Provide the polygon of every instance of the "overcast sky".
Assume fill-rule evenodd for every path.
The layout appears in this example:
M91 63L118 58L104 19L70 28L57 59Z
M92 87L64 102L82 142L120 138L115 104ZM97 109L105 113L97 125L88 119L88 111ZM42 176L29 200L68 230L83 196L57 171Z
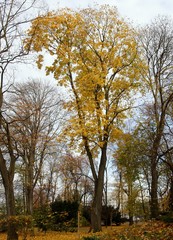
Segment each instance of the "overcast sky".
M116 6L121 16L128 19L136 25L142 25L148 23L155 17L159 15L165 15L169 16L173 18L173 0L95 0L42 0L45 1L49 6L50 10L55 10L59 8L67 7L72 8L84 8L89 6L93 7L96 3L101 5L102 4L108 4L111 6ZM39 78L43 78L48 79L53 77L49 76L45 77L45 73L44 70L38 70L36 66L37 65L33 66L27 65L25 64L20 70L20 75L19 73L18 77L20 80L29 78L26 76L29 75L29 77ZM54 78L53 81L55 82ZM31 75L32 72L32 77Z
M173 0L95 0L97 1L91 0L45 0L51 9L56 10L58 7L83 8L90 6L92 7L95 3L102 4L108 4L112 6L116 6L121 16L130 19L135 25L142 24L142 25L148 23L155 17L160 14L160 15L164 15L171 16L173 19Z

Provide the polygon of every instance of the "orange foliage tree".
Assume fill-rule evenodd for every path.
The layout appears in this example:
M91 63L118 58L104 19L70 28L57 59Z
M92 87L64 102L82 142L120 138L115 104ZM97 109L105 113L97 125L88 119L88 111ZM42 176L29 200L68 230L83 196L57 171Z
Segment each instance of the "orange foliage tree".
M135 39L135 32L125 21L120 18L116 8L107 5L94 8L89 8L77 11L69 9L61 9L55 13L50 12L46 15L37 18L33 21L26 40L26 48L30 48L39 53L37 63L39 68L43 67L44 61L43 51L47 51L52 58L52 63L50 57L49 61L50 65L45 67L46 74L53 73L55 78L59 84L66 87L69 95L66 106L73 114L68 122L65 132L72 140L74 144L76 139L80 149L84 149L88 157L95 185L94 197L92 205L91 222L94 233L101 230L101 218L102 200L105 168L107 160L107 154L108 144L116 139L120 132L118 128L118 124L125 116L125 111L130 110L132 91L134 93L139 85L139 80L141 64L140 56Z

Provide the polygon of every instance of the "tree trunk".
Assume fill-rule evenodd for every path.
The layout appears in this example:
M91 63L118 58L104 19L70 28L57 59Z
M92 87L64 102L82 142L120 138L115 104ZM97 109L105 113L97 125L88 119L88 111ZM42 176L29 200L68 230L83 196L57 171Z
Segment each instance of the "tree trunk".
M129 212L129 224L130 226L134 224L133 214Z
M18 240L18 235L16 231L16 228L15 224L11 223L8 224L7 235L7 240Z
M32 147L30 154L30 156L29 156L27 162L26 159L25 160L27 163L28 160L28 164L26 164L27 168L26 171L25 175L26 174L25 184L26 186L26 211L27 215L32 215L33 213L33 194L34 186L33 188L34 182L33 184L34 174L33 175L34 167L34 158L35 154L33 149Z
M130 181L128 184L128 195L127 193L128 197L128 204L129 220L129 225L133 225L134 223L133 214L134 216L134 211L135 199L133 195L133 182Z
M152 176L151 183L151 199L150 206L151 218L157 218L158 216L159 209L158 202L157 189L158 191L158 178L157 165L156 160L153 159L153 163L151 165L151 178Z
M15 216L15 201L14 196L13 183L14 182L9 180L8 183L6 183L4 184L5 190L6 204L8 220L7 236L7 240L18 240L18 236L16 226L11 218Z
M95 181L95 186L94 197L91 210L91 224L93 231L94 232L98 232L102 230L101 224L102 206L102 202L104 183L104 176L106 163L107 159L106 154L106 145L102 150L102 152L99 169L98 176L96 180Z
M165 115L162 112L160 123L158 127L156 138L155 137L151 151L151 197L150 208L151 218L157 218L158 216L159 211L158 196L157 191L158 193L158 173L157 169L158 161L158 151L162 135L164 126L164 120L163 120Z
M173 174L171 177L170 189L169 192L169 198L168 207L169 211L173 212Z
M0 87L0 129L2 126L2 110L3 98L2 87Z
M7 236L7 240L18 240L18 236L16 226L14 223L10 218L15 216L15 201L14 196L13 183L14 182L9 180L7 184L4 184L5 190L6 204L8 220Z
M14 173L14 158L11 159L11 163L10 170L12 171L8 171L6 166L6 162L3 157L1 150L0 151L0 172L2 177L4 189L5 189L6 207L7 211L8 223L7 236L7 240L18 240L18 236L16 227L17 227L14 223L10 218L15 216L15 206L14 189L13 185Z
M32 186L27 186L26 189L26 211L27 215L32 215L33 211L33 190Z
M169 161L161 160L165 163L166 163L169 168L171 172L170 187L168 197L168 203L167 210L171 212L173 212L173 165L172 160L172 156L170 153L168 160Z
M94 199L92 204L91 213L91 224L93 231L94 232L98 232L102 230L101 225L101 220L102 204L102 200L103 190L100 188L99 188L97 183L95 183L95 192Z

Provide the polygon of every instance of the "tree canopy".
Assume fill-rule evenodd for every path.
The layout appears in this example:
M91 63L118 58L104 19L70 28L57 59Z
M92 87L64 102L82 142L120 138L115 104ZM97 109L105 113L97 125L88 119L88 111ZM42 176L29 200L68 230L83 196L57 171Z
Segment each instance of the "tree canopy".
M74 138L78 135L83 136L83 140L88 139L92 144L92 148L103 146L108 137L111 139L117 134L114 123L119 119L124 118L124 111L130 107L129 100L131 93L137 88L139 78L141 62L139 59L138 47L135 38L135 31L119 17L116 8L111 8L108 6L102 6L97 9L86 9L76 12L69 9L64 9L54 13L50 12L45 16L39 17L33 21L32 26L29 32L29 36L26 47L30 47L37 52L41 52L38 57L37 64L40 69L43 63L44 57L43 50L47 51L53 56L53 60L51 64L45 68L47 74L53 73L56 80L69 89L70 99L67 104L68 108L76 113L70 120L70 129L68 125L68 131ZM29 45L32 38L32 46Z

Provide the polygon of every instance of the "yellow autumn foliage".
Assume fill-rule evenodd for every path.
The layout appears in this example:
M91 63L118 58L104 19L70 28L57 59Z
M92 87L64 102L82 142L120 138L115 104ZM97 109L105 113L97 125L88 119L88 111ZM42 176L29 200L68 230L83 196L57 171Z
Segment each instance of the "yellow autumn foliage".
M44 64L44 57L42 53L45 49L52 57L49 66L45 66L45 70L47 74L53 73L55 78L59 84L65 86L72 97L66 103L66 107L74 113L74 114L67 126L65 133L69 135L72 139L80 137L86 138L91 142L93 147L96 146L102 148L106 142L115 140L120 134L117 130L117 122L125 117L124 112L131 108L131 103L129 99L138 87L140 80L140 70L143 66L141 61L137 43L135 39L136 34L133 28L120 17L115 7L106 5L95 8L88 8L76 11L69 9L61 9L56 12L50 12L43 16L37 18L33 21L26 40L26 48L30 48L34 51L39 53L37 63L40 69Z

